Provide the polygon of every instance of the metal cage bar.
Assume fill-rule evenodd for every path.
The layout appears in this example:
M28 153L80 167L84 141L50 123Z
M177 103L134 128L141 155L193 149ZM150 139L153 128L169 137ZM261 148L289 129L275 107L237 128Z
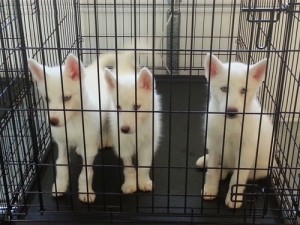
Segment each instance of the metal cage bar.
M142 223L175 224L299 224L300 184L300 133L299 128L300 116L299 89L300 85L299 48L300 3L296 0L283 1L279 0L264 1L260 0L192 0L180 1L146 0L28 0L18 1L3 0L0 4L0 115L0 221L10 223L29 221L44 224L57 222L66 223L81 221L88 216L90 222L138 224ZM75 53L87 68L96 59L108 52L114 54L116 71L116 83L123 77L118 67L123 61L117 56L129 51L133 52L134 69L138 66L149 68L154 76L152 85L162 97L162 109L158 112L152 109L151 114L160 113L162 117L162 135L158 151L154 155L154 116L151 125L152 153L151 178L155 184L152 192L136 192L130 195L122 194L123 168L146 168L138 166L139 146L133 159L133 166L124 166L122 160L114 155L110 148L99 152L92 165L84 165L94 169L94 188L97 202L84 204L78 200L78 177L83 163L87 162L86 136L88 132L84 119L84 113L96 111L101 119L102 112L115 112L101 108L101 92L98 84L98 110L85 109L82 97L84 87L80 87L81 108L72 110L81 112L84 159L76 157L68 137L69 130L65 127L67 163L61 166L68 168L69 187L62 198L53 198L52 187L57 191L55 160L57 156L57 145L51 140L52 132L48 120L50 116L49 104L38 90L27 65L27 58L33 58L42 64L44 74L51 66L59 66L60 84L64 94L64 63L69 53ZM246 184L242 209L230 210L223 204L229 180L221 181L218 195L215 201L204 201L201 191L204 186L206 169L195 168L196 157L206 154L207 121L209 113L210 82L205 79L204 57L207 53L214 54L223 62L239 62L253 64L263 58L269 58L266 77L258 93L258 98L263 108L259 115L269 115L273 123L272 148L267 179L257 182L250 181ZM97 83L101 82L100 62L96 64L98 76ZM140 111L135 110L135 130L139 129L137 122ZM70 109L63 103L64 122ZM136 81L134 103L138 102L138 86ZM222 156L220 167L221 174L226 170ZM134 143L138 146L139 133L135 133ZM120 110L117 110L117 124L120 125ZM124 146L118 145L119 156ZM46 87L46 97L52 91ZM117 89L117 103L121 100ZM219 141L225 143L225 134ZM242 170L244 165L239 164L237 169ZM241 149L243 139L239 136ZM224 132L228 125L225 119ZM152 94L152 105L156 104ZM137 174L136 183L140 182ZM121 136L118 132L119 144ZM102 144L104 138L100 136Z

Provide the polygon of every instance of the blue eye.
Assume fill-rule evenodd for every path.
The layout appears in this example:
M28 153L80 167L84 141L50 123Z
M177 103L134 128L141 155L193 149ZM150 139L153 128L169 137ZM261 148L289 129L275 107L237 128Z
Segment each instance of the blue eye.
M72 96L64 96L63 98L63 102L64 101L66 102L70 100Z
M225 85L224 87L221 87L220 90L225 93L229 92L228 91L228 89Z
M242 93L240 94L244 94L248 91L247 90L246 88L242 88L240 92Z

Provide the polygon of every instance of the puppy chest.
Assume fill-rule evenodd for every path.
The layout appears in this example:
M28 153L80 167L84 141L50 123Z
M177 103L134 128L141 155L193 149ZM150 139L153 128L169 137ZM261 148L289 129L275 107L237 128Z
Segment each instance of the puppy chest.
M70 146L77 146L82 143L84 142L84 138L82 126L77 125L68 123L66 127L61 127L57 128L55 127L51 127L52 135L55 141L62 143L68 144Z

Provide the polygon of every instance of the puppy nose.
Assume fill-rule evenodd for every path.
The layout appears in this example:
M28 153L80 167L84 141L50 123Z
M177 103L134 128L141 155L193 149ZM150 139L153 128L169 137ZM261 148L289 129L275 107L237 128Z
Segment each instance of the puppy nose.
M59 122L59 120L58 119L54 117L55 118L50 118L50 124L53 126L57 126Z
M127 133L129 133L130 129L130 127L128 126L123 126L122 128L121 126L121 131L126 134Z
M227 110L226 116L229 118L235 118L238 114L237 115L238 110L235 108L229 107Z

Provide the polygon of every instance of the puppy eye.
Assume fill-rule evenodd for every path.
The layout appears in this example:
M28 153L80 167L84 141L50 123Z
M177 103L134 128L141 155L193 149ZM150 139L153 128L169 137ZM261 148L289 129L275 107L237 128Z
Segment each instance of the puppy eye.
M223 87L221 87L220 90L225 93L228 92L228 88L225 86Z
M117 110L121 110L121 106L119 105L116 106Z
M70 100L72 96L64 96L63 99L65 102L69 101Z
M240 92L242 93L240 94L244 94L248 91L247 90L246 88L242 88Z
M140 109L141 105L139 104L135 104L134 106L133 104L133 109L136 110Z

